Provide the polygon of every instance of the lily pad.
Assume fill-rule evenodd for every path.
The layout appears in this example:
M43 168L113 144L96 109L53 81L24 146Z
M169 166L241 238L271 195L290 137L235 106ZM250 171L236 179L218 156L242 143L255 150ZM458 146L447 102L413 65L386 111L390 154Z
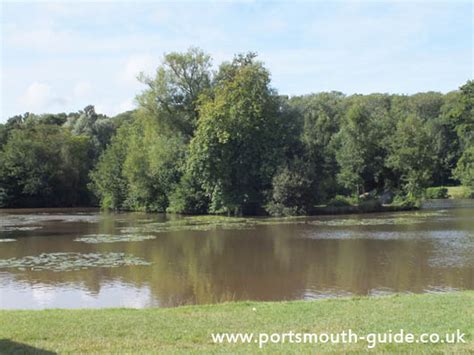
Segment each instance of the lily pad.
M87 254L72 252L57 252L55 253L44 253L37 256L27 256L20 258L0 259L0 269L12 268L17 269L28 269L34 271L53 271L57 272L66 271L73 271L91 268L110 268L124 266L150 265L150 263L140 258L122 253L91 253Z
M78 242L82 242L92 244L106 243L127 242L135 242L153 239L156 239L156 236L148 235L125 234L123 235L99 234L94 234L92 235L88 235L74 239L74 241Z
M151 223L139 226L132 227L128 227L121 229L121 233L142 233L153 232L157 233L162 232L193 231L229 230L244 229L252 229L259 225L286 224L292 224L303 223L308 218L304 217L265 218L248 218L236 217L214 216L191 216L164 222Z
M309 224L327 226L367 226L390 225L403 225L416 224L425 222L424 218L416 217L389 217L387 218L350 218L342 219L320 220L316 220L308 222Z

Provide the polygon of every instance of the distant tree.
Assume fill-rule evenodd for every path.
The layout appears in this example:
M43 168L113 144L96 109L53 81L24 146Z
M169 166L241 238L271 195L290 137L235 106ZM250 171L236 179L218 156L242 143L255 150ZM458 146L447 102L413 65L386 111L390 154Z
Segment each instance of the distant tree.
M418 93L410 96L409 98L410 112L416 115L426 122L437 118L441 113L442 108L444 104L444 95L438 92L426 92L424 93Z
M176 186L182 174L186 146L183 137L179 135L171 136L160 133L159 128L154 120L144 121L139 119L134 125L134 130L130 131L126 157L123 167L123 173L128 183L128 190L125 205L127 209L165 212L169 203L169 196Z
M378 132L375 128L374 122L368 110L363 103L357 101L351 105L341 123L341 127L337 137L337 147L336 158L340 168L339 174L337 176L339 182L352 193L358 195L366 191L371 186L366 183L375 177L380 168L382 157L377 154L378 146Z
M429 92L406 95L375 94L346 96L338 91L292 97L279 95L270 85L270 73L253 53L237 55L233 61L222 63L216 72L212 71L210 56L195 47L183 53L167 53L153 76L140 75L139 79L147 86L136 98L137 108L111 117L97 113L91 104L78 112L37 114L27 112L10 118L0 126L0 207L71 206L100 203L103 208L182 213L205 213L293 215L311 213L315 205L333 201L355 201L342 195L389 191L419 197L425 187L461 183L474 188L474 81L468 81L459 90L445 94Z
M454 171L454 177L460 180L463 184L474 188L474 81L470 80L460 88L460 103L458 112L454 116L456 123L456 130L459 137L462 153L460 158Z
M402 185L405 191L411 196L419 196L425 187L429 186L432 176L433 168L435 164L435 153L433 150L434 139L429 127L425 126L422 119L415 115L411 115L398 123L396 131L394 132L389 155L386 162L387 166L393 168L401 174Z
M36 125L36 126L20 129L15 129L10 132L8 141L0 153L0 186L2 190L4 206L17 207L71 206L86 205L91 202L86 186L88 179L88 172L92 166L90 156L90 144L87 137L74 137L66 130L56 125Z
M94 153L96 160L110 141L116 129L113 120L104 115L96 113L94 106L88 105L77 115L75 114L69 115L65 126L69 128L74 135L83 135L89 137L94 148Z
M468 186L474 189L474 145L473 145L465 149L460 159L458 160L457 165L454 171L454 176L461 181L462 185Z
M313 201L320 200L325 200L328 196L336 193L337 187L336 176L338 172L338 165L336 159L336 152L334 142L334 138L338 131L342 117L344 114L344 94L337 92L329 92L292 98L290 102L292 106L296 108L303 120L300 124L302 128L301 140L303 145L303 152L298 154L300 158L305 157L305 168L307 172L306 177L311 180L311 191L307 191L312 195ZM307 174L311 174L310 178Z
M269 200L265 207L266 211L270 214L274 216L304 215L311 212L315 201L313 189L314 177L314 173L307 170L309 166L304 162L299 160L295 160L290 168L286 167L282 168L272 179L272 188Z
M123 173L123 168L127 153L129 137L128 136L130 128L129 125L123 125L112 139L108 147L100 157L95 168L90 174L91 181L89 188L99 200L102 207L106 209L120 209L124 207L124 202L127 196L128 187L128 183Z
M462 151L460 139L456 131L457 117L460 107L460 92L454 91L443 96L443 105L438 116L428 119L425 124L430 127L433 134L434 142L433 148L436 156L432 179L435 186L446 185L450 185L456 183L455 179L452 175L458 161L462 153Z
M162 65L157 69L155 77L148 77L142 74L138 79L149 87L137 97L140 108L147 116L155 118L160 124L161 128L182 134L189 140L197 126L198 114L199 96L211 87L211 60L209 56L197 48L191 48L185 53L170 53L165 55Z

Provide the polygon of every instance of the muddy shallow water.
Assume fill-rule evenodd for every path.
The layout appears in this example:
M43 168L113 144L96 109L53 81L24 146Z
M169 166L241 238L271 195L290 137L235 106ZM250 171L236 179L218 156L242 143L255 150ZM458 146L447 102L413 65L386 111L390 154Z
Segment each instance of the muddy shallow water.
M451 209L376 214L279 219L252 218L200 217L183 218L141 213L104 213L89 209L82 210L70 209L0 210L0 308L65 308L126 306L131 307L171 306L241 300L274 300L307 299L353 295L376 295L397 292L441 292L460 289L474 289L474 208Z

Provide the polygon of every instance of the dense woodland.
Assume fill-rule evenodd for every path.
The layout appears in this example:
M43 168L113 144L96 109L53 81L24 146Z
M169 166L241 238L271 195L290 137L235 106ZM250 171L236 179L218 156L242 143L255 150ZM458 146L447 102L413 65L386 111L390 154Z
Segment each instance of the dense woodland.
M426 187L461 184L474 188L474 81L468 81L457 90L447 93L429 92L410 95L374 94L347 96L337 91L291 97L279 95L271 85L269 72L253 53L238 56L213 70L210 57L194 47L185 53L166 54L154 77L139 76L146 89L137 95L138 109L112 117L97 114L92 105L79 112L41 115L29 113L12 117L0 127L0 207L99 206L108 209L140 210L177 213L248 214L294 215L311 213L315 206L347 198L357 202L361 195L375 197L388 191L393 192L399 201L408 201L422 197Z

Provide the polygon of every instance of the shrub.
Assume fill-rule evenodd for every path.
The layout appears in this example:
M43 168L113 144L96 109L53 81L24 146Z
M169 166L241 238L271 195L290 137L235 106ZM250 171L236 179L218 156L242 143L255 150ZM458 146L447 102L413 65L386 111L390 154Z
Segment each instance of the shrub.
M265 207L266 211L271 215L276 216L281 216L304 215L310 213L313 200L313 192L311 188L311 180L303 169L290 169L285 167L273 177L271 195L269 201Z
M334 207L340 207L351 206L355 204L356 204L351 197L340 195L336 195L335 197L330 200L327 204L327 206Z
M444 187L430 187L425 190L425 198L428 199L446 199L449 197L448 194L448 189Z
M406 195L396 195L391 205L396 207L409 209L414 208L420 208L421 204L421 200L418 198L412 195L404 196Z

